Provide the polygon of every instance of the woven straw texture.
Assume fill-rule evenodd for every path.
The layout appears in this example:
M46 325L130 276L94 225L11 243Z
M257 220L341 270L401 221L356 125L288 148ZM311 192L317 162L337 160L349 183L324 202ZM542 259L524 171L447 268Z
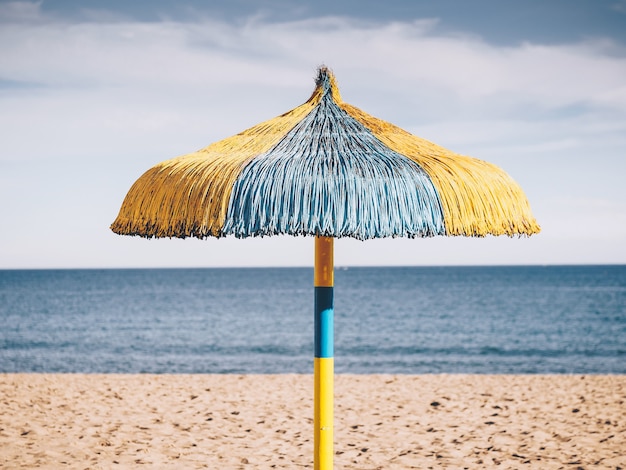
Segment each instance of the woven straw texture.
M374 117L342 101L334 76L326 67L320 67L315 90L307 102L282 115L193 153L160 163L146 172L132 185L111 228L115 233L151 237L261 236L278 234L313 235L365 239L394 236L423 237L438 235L484 236L489 235L532 235L540 230L522 190L505 172L490 163L457 154Z

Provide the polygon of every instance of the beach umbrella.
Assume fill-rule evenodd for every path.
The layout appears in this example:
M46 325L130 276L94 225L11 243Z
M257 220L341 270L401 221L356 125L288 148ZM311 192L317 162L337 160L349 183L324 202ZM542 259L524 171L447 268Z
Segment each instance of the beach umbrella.
M487 162L457 154L374 117L342 100L333 74L327 67L319 67L312 96L303 104L281 115L195 152L162 162L148 170L132 185L111 228L115 233L148 237L243 237L285 234L315 236L314 289L314 465L316 469L332 469L333 449L333 383L334 365L333 316L333 238L351 237L363 240L383 237L482 236L491 235L533 235L540 230L522 190L503 170Z

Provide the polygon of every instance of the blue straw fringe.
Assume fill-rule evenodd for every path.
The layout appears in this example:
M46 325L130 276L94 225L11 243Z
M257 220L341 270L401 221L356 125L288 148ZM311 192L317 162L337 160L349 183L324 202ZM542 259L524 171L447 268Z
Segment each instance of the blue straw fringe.
M317 107L302 120L271 150L254 158L243 170L236 181L231 196L222 235L232 234L237 237L258 236L281 234L342 237L349 236L360 239L396 236L425 237L445 234L442 208L436 189L427 174L414 162L383 145L370 131L344 111L333 100L328 90Z

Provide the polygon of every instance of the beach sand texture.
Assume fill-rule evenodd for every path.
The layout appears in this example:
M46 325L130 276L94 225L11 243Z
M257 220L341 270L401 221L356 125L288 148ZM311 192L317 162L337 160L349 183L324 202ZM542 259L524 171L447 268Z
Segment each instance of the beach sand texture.
M193 469L312 469L312 384L312 375L91 375L69 374L1 374L0 379L0 467L4 469L112 469L116 468ZM506 375L336 375L335 380L335 469L521 468L544 469L626 469L626 376Z

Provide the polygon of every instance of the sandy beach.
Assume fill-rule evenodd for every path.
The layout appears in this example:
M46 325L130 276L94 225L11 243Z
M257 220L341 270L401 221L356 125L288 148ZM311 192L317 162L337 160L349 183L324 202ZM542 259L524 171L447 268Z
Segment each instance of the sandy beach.
M90 375L68 374L0 374L0 467L4 469L32 468L55 469L167 468L274 469L312 468L312 375ZM470 468L601 469L626 468L626 376L502 375L337 375L335 386L335 468L350 469Z

